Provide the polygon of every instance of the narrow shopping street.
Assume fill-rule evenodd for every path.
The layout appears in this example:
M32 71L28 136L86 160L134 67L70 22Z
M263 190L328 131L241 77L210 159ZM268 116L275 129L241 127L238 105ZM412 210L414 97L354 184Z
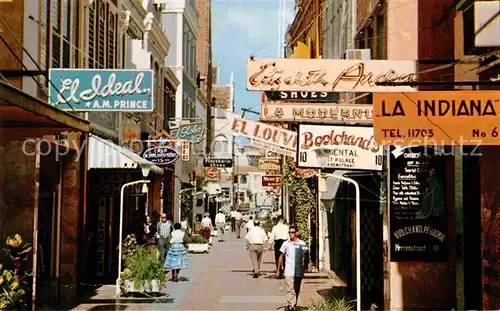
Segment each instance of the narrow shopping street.
M226 234L226 242L218 242L216 238L208 254L189 254L189 260L190 268L181 271L178 283L167 282L163 290L164 296L152 299L136 298L117 299L114 295L116 288L112 285L102 286L94 296L84 301L74 309L79 311L88 310L283 310L286 305L284 280L276 280L274 276L274 261L273 252L269 251L264 254L261 276L257 279L252 278L252 268L248 253L245 249L244 230L242 230L242 239L236 239L235 233ZM307 274L303 282L302 291L299 301L299 306L306 308L323 297L318 293L328 294L335 282L322 273Z

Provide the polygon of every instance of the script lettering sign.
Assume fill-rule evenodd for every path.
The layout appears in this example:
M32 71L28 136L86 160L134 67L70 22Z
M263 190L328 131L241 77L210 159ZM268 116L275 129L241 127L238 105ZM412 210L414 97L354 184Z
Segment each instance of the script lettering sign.
M265 95L269 100L274 101L282 101L286 102L290 101L319 102L338 102L340 99L340 93L336 92L313 92L303 91L299 92L295 91L266 91Z
M276 187L280 187L282 182L282 176L280 175L266 175L262 176L262 187L271 187L275 188Z
M255 59L247 61L247 91L294 91L339 92L410 92L417 90L409 86L377 86L376 82L414 82L417 78L415 61L367 60L363 61L357 60L301 59Z
M299 141L297 151L297 167L302 168L328 168L382 171L383 150L377 145L375 141L372 127L340 126L299 124Z
M49 103L63 110L72 110L71 106L77 111L151 112L154 108L153 93L153 74L152 70L128 70L106 69L49 69L49 78L55 86L49 85Z
M261 105L261 113L260 117L262 121L268 121L311 122L320 123L324 122L333 123L341 123L350 122L364 124L371 124L373 121L373 107L370 105L352 105L330 104L286 104L271 102L269 102Z
M180 140L184 140L196 143L199 143L204 140L205 124L201 122L196 122L194 123L182 124L177 128L171 129L171 133L176 139Z

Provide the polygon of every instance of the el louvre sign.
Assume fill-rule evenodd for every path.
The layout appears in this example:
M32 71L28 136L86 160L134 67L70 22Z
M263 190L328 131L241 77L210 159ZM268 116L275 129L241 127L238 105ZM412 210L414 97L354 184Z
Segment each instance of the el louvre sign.
M64 110L72 110L71 106L77 111L151 112L154 108L153 93L153 70L85 69L49 69L49 79L55 84L49 86L49 98L50 104Z
M383 149L375 143L373 128L369 127L341 126L319 125L299 124L299 142L297 150L297 167L302 168L329 168L363 170L374 170L378 171L382 170Z
M260 158L259 161L259 169L266 170L279 170L281 169L280 160L279 158Z
M252 59L247 62L247 90L252 91L307 91L330 92L411 92L417 89L409 86L377 86L375 82L414 82L417 78L415 61L367 60L362 61L358 60L303 59Z
M286 149L294 151L296 150L297 140L297 135L295 132L260 122L243 119L235 114L227 115L227 119L229 123L225 131L234 136L244 136L254 140L257 140L267 144L271 144Z
M332 122L336 123L349 122L368 124L373 123L373 107L370 105L363 105L327 104L277 104L270 102L261 105L261 113L260 118L264 121L290 121L327 122Z
M294 159L295 159L296 155L296 151L294 150L286 149L275 145L267 144L263 142L256 140L251 140L251 145L256 148L267 151L269 153L274 153L290 157Z
M145 159L153 163L166 165L175 162L179 157L179 155L176 150L169 147L163 146L158 146L160 147L156 147L148 149L144 152L143 157Z
M340 99L340 93L336 92L310 92L304 91L306 92L288 91L266 91L265 94L266 98L272 101L282 101L286 102L291 101L302 101L307 102L309 101L314 102L338 102Z
M171 129L171 133L176 139L180 140L184 140L196 143L200 143L204 139L205 125L203 122L195 122L193 123L182 124L177 128Z
M374 94L374 115L375 138L379 145L421 146L428 145L476 145L480 143L486 145L500 145L500 93L496 91L427 91L423 92L380 94Z

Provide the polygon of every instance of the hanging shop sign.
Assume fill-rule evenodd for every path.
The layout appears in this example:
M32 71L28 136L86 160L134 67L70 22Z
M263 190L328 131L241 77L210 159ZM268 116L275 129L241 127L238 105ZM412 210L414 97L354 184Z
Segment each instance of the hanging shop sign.
M153 163L166 165L175 162L179 157L179 155L176 150L169 147L163 146L158 146L160 147L156 147L148 149L144 152L143 157L145 159Z
M422 92L408 93L374 94L374 115L375 138L380 145L421 146L430 145L434 146L445 145L500 145L500 93L496 91L426 91Z
M205 127L205 123L201 122L195 122L193 123L181 124L179 127L171 129L171 135L175 137L176 139L181 140L186 140L195 143L201 143L204 139Z
M263 158L259 159L259 169L266 170L279 170L281 169L281 165L280 158Z
M297 168L291 172L291 175L296 178L301 179L306 179L310 178L319 174L319 171L315 169L303 169Z
M176 138L165 130L162 130L162 131L156 134L153 138L153 140L157 140L161 146L170 146L174 148L175 148L175 142ZM152 143L155 144L157 143Z
M294 150L287 149L277 146L269 144L267 144L263 142L255 140L251 140L251 145L256 148L258 148L267 152L267 156L270 153L274 153L290 157L294 159L295 159L296 155L296 151Z
M330 168L362 170L371 170L382 171L383 149L376 144L373 133L373 127L338 126L299 124L298 132L299 138L299 144L297 150L297 167L302 168Z
M260 122L243 119L236 115L232 114L227 116L228 124L224 130L229 134L235 136L244 136L267 144L271 144L282 148L294 151L296 150L297 138L297 134L292 131Z
M190 161L190 142L188 141L183 140L181 143L181 159L183 162L187 162Z
M204 161L204 167L226 168L231 168L233 165L233 160L228 158L205 158Z
M263 176L262 177L262 187L281 187L282 181L282 176L280 175L265 175Z
M315 102L338 102L340 99L340 93L336 92L311 92L305 91L301 92L293 91L266 91L265 96L268 100L275 101L281 101L285 102L292 101Z
M259 166L259 159L263 156L259 155L251 155L247 154L246 156L249 167L250 166L258 168Z
M391 147L389 168L390 172L389 206L390 210L391 254L391 261L446 261L448 257L447 252L448 231L447 227L448 219L448 204L445 197L446 180L444 156L438 156L436 151L429 147L413 147L407 148Z
M408 86L377 86L376 82L416 82L416 61L371 60L313 59L252 59L247 62L247 90L252 91L306 91L329 92L414 92L416 88Z
M113 69L49 69L49 78L54 85L49 85L49 103L63 110L88 111L140 112L152 112L154 108L153 91L154 86L153 81L153 70L133 70L125 69L121 70Z
M218 168L214 167L210 167L212 168L206 168L205 171L205 180L208 181L218 181L219 179L219 172Z
M372 124L373 120L373 107L370 105L355 105L333 104L290 104L269 102L261 105L261 110L260 119L263 121L274 121L317 122L340 123L349 122L365 124Z

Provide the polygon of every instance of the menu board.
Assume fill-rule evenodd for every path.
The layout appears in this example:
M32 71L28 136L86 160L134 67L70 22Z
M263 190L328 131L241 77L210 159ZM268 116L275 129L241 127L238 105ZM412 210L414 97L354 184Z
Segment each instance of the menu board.
M444 157L438 155L431 147L413 147L409 148L391 147L390 158L390 184L389 193L390 203L391 261L447 261L447 246L448 236L447 223L448 208L445 198L445 166Z

